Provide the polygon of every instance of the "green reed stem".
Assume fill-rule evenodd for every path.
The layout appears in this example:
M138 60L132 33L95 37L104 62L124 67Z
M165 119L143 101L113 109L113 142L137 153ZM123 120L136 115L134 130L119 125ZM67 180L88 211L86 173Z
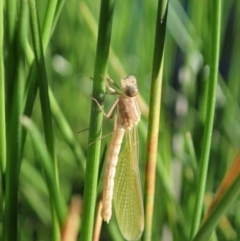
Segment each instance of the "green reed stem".
M166 29L167 13L167 5L166 1L160 1L158 3L157 20L156 25L155 40L153 62L152 72L150 100L149 118L149 122L147 142L146 172L145 195L145 228L143 238L144 241L152 240L151 236L152 232L153 209L154 205L155 184L156 166L157 161L158 139L160 116L161 97L162 83L163 64L164 44Z
M196 233L199 227L200 221L203 205L203 201L206 183L208 166L209 161L209 157L211 142L213 124L215 107L216 93L217 82L218 76L219 54L220 39L221 5L221 0L213 0L211 6L212 4L211 12L212 22L212 26L210 34L211 36L211 43L210 56L212 56L210 64L210 74L208 82L207 108L204 132L202 152L201 152L199 173L197 193L195 201L195 206L194 210L192 226L191 230L190 241Z
M18 25L14 34L14 43L16 44L12 54L15 56L15 70L13 74L14 78L11 83L11 90L13 94L11 97L11 103L12 105L9 111L7 126L8 130L7 135L7 152L6 175L6 197L5 202L4 225L4 231L3 236L5 241L10 240L14 241L17 240L18 231L18 197L19 175L21 155L21 128L19 120L22 113L23 96L24 88L24 57L23 51L25 43L25 38L28 32L28 28L25 26L28 26L28 7L26 1L21 1L20 8L20 13Z
M107 72L109 50L111 35L112 21L114 5L115 0L102 0L101 4L98 35L97 46L97 51L96 56L94 73L93 92L93 97L97 99L101 105L103 102L104 95L105 89L105 84L103 80L103 76L105 76ZM91 241L92 239L94 218L97 193L97 185L99 168L100 152L101 142L97 141L89 147L88 151L86 171L84 193L84 204L82 224L82 228L80 238L81 241ZM102 114L98 107L92 102L91 115L89 134L89 143L90 143L101 137L102 129Z

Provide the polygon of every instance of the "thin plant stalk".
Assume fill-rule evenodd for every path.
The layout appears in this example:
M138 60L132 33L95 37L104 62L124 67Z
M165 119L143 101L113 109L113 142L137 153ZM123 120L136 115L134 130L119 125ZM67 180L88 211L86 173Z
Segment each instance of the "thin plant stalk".
M22 113L22 107L24 87L24 65L23 50L25 42L25 36L27 35L28 29L26 26L28 26L28 7L26 1L22 1L20 7L20 15L19 28L15 30L14 38L16 42L16 55L15 77L12 83L13 85L11 86L13 94L11 103L12 105L8 117L8 126L9 130L7 134L7 152L6 175L6 195L5 202L4 225L4 232L3 234L4 240L17 240L18 228L17 230L18 210L18 188L19 176L21 153L20 149L21 145L21 128L19 120Z
M156 165L157 161L158 139L160 116L161 95L162 85L163 62L164 48L164 43L166 30L167 12L167 5L166 1L159 1L158 4L157 20L156 25L155 41L153 61L152 74L151 91L150 96L149 123L147 142L146 173L145 196L145 228L144 232L143 239L145 241L151 240L152 226L153 213L154 201L155 185Z
M56 18L55 12L57 11L57 7L58 1L56 0L50 0L49 3L46 14L45 15L45 20L43 25L42 36L42 41L43 51L45 54L49 40L54 28L53 26L54 26L58 18L57 16ZM35 63L33 63L31 69L28 79L27 83L25 100L24 109L24 114L28 116L31 116L32 110L36 95L37 91L37 86L36 75L37 77L36 67ZM26 136L26 131L27 130L23 129L22 138L22 145L24 145ZM62 5L63 4L65 0L61 0ZM58 12L60 11L59 9Z
M57 21L59 17L65 2L65 0L58 0L58 1L55 12L54 16L54 20L52 24L52 29L51 34L55 28L55 27L57 23ZM50 35L49 36L50 38Z
M215 107L216 94L218 74L220 37L221 4L221 0L212 0L212 9L211 13L212 21L212 26L210 36L211 34L211 45L210 54L211 58L210 67L210 74L208 84L207 104L207 108L205 124L203 141L203 145L200 159L200 163L198 183L193 219L191 230L190 241L196 233L199 227L202 210L203 205L203 201L206 183L208 166L209 161L209 157L211 142L213 124Z
M0 178L3 178L3 173L5 172L6 166L6 131L5 112L5 86L4 71L4 67L3 40L4 38L3 33L4 29L3 16L3 8L4 2L0 0L0 121L0 166L1 176ZM3 194L3 188L1 185L2 192Z
M47 146L52 157L55 159L55 154L53 137L52 118L51 114L49 98L48 91L48 86L46 70L44 57L42 45L42 40L41 40L39 24L37 13L37 8L36 4L34 0L29 0L29 6L31 10L30 12L31 20L31 26L33 41L35 56L37 62L38 78L38 83L40 91L40 96L43 119L44 126L45 132L45 137L47 145Z
M44 128L46 145L49 152L53 161L54 167L55 172L53 173L57 183L59 183L58 176L57 160L56 160L54 144L54 138L52 122L52 116L50 108L50 104L48 90L48 83L45 64L44 54L41 34L38 16L37 6L35 0L29 0L30 16L30 22L33 40L35 58L36 60L36 64L38 75L37 80L38 78L38 83L40 95L41 107L43 119L43 124ZM56 216L56 212L53 201L50 194L50 200L52 212L53 220L53 240L59 240L60 236L59 228L59 224ZM59 187L58 188L58 192L60 192Z
M44 53L46 49L52 32L52 27L53 25L56 8L57 8L58 0L50 0L52 1L48 1L47 10L44 19L43 27L44 26L42 33L42 41L43 47L43 51Z
M12 42L14 38L16 23L17 9L18 3L17 5L17 0L8 0L10 1L5 1L6 6L7 24L7 29L6 27L8 41L11 42Z
M101 2L100 15L96 56L94 73L93 88L93 97L97 99L100 104L104 103L103 102L105 89L105 84L102 77L106 75L107 69L110 43L111 35L112 21L114 5L115 0L102 0ZM98 141L89 146L88 151L86 171L84 192L83 209L82 228L80 238L81 241L92 241L94 221L97 192L98 174L99 170L100 150L101 145L100 141ZM103 117L101 112L94 102L92 103L91 112L90 126L89 133L89 143L90 143L101 137L102 129L102 123Z

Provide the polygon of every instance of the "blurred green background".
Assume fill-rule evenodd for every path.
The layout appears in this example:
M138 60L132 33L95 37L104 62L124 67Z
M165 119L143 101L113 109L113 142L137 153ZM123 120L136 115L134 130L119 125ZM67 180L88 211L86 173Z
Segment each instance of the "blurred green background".
M152 240L173 240L184 241L188 239L190 231L196 191L196 181L203 136L203 131L206 109L206 85L209 73L209 61L211 5L208 1L187 1L171 0L169 4L165 48L161 116L158 159ZM64 116L76 139L77 152L64 138L55 115L54 128L55 144L59 168L59 176L61 191L66 203L75 194L83 195L84 174L82 169L86 160L88 131L77 133L89 125L92 85L92 80L94 69L100 1L84 1L68 0L64 4L47 49L45 59L49 84ZM206 191L206 200L214 194L226 171L238 152L240 140L240 73L239 68L240 64L240 4L238 0L223 1L222 11L221 42L219 76L216 104L216 112L213 131ZM139 91L148 108L157 8L157 0L147 0L123 1L117 0L115 4L109 62L108 74L117 82L126 75L135 75L138 81ZM31 141L28 137L25 144L20 176L19 211L19 240L51 240L51 216L47 190L42 177L42 171L37 161L38 156ZM240 223L239 200L236 200L224 222L216 230L216 235L213 240L240 240ZM145 106L141 103L142 119L139 126L140 152L140 170L143 186L146 154L147 117ZM122 240L114 217L108 226L104 222L100 240ZM32 119L42 131L42 116L38 96L33 107ZM43 23L48 1L37 1L40 20ZM113 121L103 120L103 134L109 134L113 128ZM104 109L109 110L116 97L106 96ZM110 137L102 139L102 150L109 143ZM99 187L99 195L101 190L101 181Z

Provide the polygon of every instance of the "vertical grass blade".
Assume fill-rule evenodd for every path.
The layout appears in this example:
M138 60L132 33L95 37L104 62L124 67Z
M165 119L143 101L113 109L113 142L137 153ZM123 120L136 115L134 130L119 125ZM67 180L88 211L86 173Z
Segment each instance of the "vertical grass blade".
M41 36L41 32L40 30L38 17L37 8L36 4L34 0L29 0L29 8L31 9L30 13L31 19L30 24L31 22L31 28L33 40L34 50L36 60L37 64L38 78L38 83L40 91L40 96L42 112L44 128L45 132L45 138L47 145L49 151L53 159L55 159L55 154L53 136L52 120L48 91L48 84L44 58L43 51Z
M97 51L96 55L94 75L93 92L93 97L97 99L101 105L103 101L104 94L105 88L105 84L102 76L106 75L107 70L109 50L111 35L112 21L114 5L115 0L102 0L101 4L99 26L98 34L97 47ZM97 184L98 176L100 151L101 143L97 141L89 147L88 152L86 171L84 192L82 228L80 238L81 241L92 241L94 218L96 201L97 191ZM91 116L89 134L89 143L90 143L100 138L102 130L101 131L102 121L102 114L98 107L92 102L91 112Z
M7 25L6 31L7 35L7 38L9 42L12 42L14 37L15 31L16 20L17 6L18 8L17 0L8 0L10 1L5 1L6 7ZM4 2L3 0L2 2Z
M28 7L25 1L21 1L20 8L20 17L19 28L15 30L14 37L14 41L16 44L15 48L16 52L15 54L16 60L15 59L16 66L14 66L15 69L14 78L11 83L11 86L13 94L11 102L12 104L11 108L9 112L7 140L7 152L6 175L6 192L4 220L4 236L3 234L5 240L17 240L18 231L17 227L18 215L18 190L19 174L21 154L21 134L20 117L22 113L23 94L24 88L24 57L23 51L25 42L25 38L29 29L25 26L28 26Z
M5 90L4 65L4 61L3 40L4 36L3 33L4 29L3 16L3 6L4 2L0 0L0 121L0 166L1 176L0 178L3 178L3 173L5 172L6 164L6 131L5 112ZM1 188L3 192L3 187L2 185ZM1 186L3 183L4 182L0 182L2 183Z
M44 53L43 49L42 40L38 15L38 11L37 6L35 0L28 0L30 11L30 22L33 41L34 51L36 62L37 71L38 75L37 76L40 95L41 108L42 112L43 119L43 123L45 135L45 139L48 150L54 163L54 176L57 183L59 182L58 177L58 173L57 162L55 154L54 142L54 138L52 122L52 116L50 108L50 104L48 90L48 83L46 71ZM53 230L54 240L59 240L59 226L57 221L55 209L51 195L50 196L52 208L53 222ZM58 189L59 192L59 186Z
M198 182L197 193L195 203L194 213L191 231L190 238L191 241L196 232L199 227L201 215L202 211L205 188L207 176L207 171L208 167L211 142L213 124L215 107L216 93L217 82L218 74L219 56L220 36L221 9L221 0L213 0L211 6L212 6L211 11L212 22L211 33L210 32L211 38L211 43L210 56L212 56L210 64L210 76L208 82L207 106L207 110L205 124L203 141L203 145L200 160L200 165Z
M47 47L48 43L48 42L50 38L53 24L54 20L55 13L58 2L58 0L50 0L52 1L48 1L47 10L44 18L44 22L43 26L42 37L43 51L44 53Z
M149 122L147 142L146 173L145 196L145 229L143 239L145 241L151 240L153 212L154 202L155 184L156 164L157 160L158 138L159 129L160 113L160 107L162 84L163 61L164 45L165 35L166 31L167 11L167 6L166 1L160 1L158 3L157 18L155 36L155 40L153 61L150 100L149 118ZM163 10L165 12L164 17L162 19L163 14ZM163 9L165 8L165 11Z
M53 30L53 26L56 22L58 18L54 15L57 10L57 0L51 0L48 5L46 14L45 15L42 33L42 40L43 52L45 53L51 34ZM33 105L34 103L37 90L37 80L36 82L37 76L36 67L35 63L31 66L31 70L28 79L28 84L26 90L26 92L24 114L28 116L31 116ZM24 145L25 140L26 136L26 131L27 130L23 129L22 141L22 145ZM65 0L61 0L61 3L65 2L63 1Z

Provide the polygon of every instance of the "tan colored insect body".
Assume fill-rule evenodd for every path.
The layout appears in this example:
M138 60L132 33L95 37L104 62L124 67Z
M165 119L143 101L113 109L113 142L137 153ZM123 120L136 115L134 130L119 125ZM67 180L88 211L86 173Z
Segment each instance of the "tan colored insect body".
M121 86L122 94L119 93L107 85L108 89L113 94L119 94L119 97L108 114L105 113L97 101L93 99L98 105L106 117L110 117L115 109L117 109L117 123L113 132L107 155L104 177L102 209L101 214L103 219L108 223L112 214L112 200L114 195L115 203L114 201L116 215L120 229L127 240L132 240L138 238L142 233L144 225L144 220L142 198L140 181L138 167L138 147L137 126L140 120L140 111L136 100L136 96L138 92L136 80L135 76L129 76L121 81ZM126 145L121 152L119 158L119 153L121 148L122 142L125 132L127 137ZM118 159L122 159L122 163L118 164ZM110 82L116 85L111 79ZM115 181L115 174L117 179ZM116 165L117 167L117 174L116 171Z

